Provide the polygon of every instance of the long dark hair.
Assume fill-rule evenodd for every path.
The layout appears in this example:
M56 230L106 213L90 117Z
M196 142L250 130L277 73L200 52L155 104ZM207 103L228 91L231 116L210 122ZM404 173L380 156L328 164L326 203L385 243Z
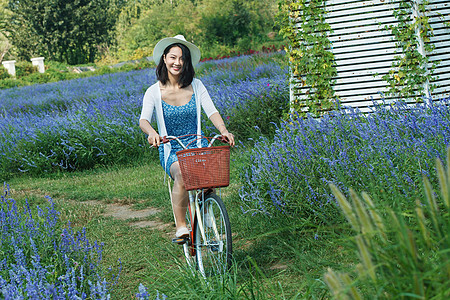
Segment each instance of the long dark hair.
M192 82L195 75L195 71L192 63L191 54L189 48L184 45L180 43L175 43L170 45L165 49L158 65L156 69L156 77L164 86L168 80L168 71L165 63L163 57L165 57L172 47L179 47L182 51L182 55L183 65L178 82L181 88L189 86Z

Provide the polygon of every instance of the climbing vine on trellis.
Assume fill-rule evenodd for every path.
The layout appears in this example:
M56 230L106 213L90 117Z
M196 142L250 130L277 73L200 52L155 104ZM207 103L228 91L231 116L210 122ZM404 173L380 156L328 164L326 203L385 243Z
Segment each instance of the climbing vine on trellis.
M331 43L328 38L328 35L331 31L330 25L326 22L325 0L280 0L281 28L280 33L288 39L290 46L286 51L289 58L289 63L292 77L297 78L302 86L308 87L301 97L295 99L291 105L293 109L299 112L307 112L317 115L329 110L333 105L333 101L335 94L332 87L333 79L337 73L334 63L334 54L330 51ZM294 84L294 94L300 94L300 87Z
M401 98L414 98L419 101L425 93L425 85L434 81L433 72L436 67L436 63L430 64L427 55L422 55L435 49L433 45L428 43L433 33L433 29L429 23L429 18L426 13L426 7L428 1L415 0L413 1L403 1L399 2L399 8L393 12L398 23L394 25L389 25L385 27L393 33L398 48L401 49L401 54L395 56L391 69L388 74L381 77L388 82L388 94L394 96ZM429 84L429 90L430 92L435 88L435 84ZM423 51L426 53L421 53L420 39L423 43ZM414 19L414 10L417 16Z

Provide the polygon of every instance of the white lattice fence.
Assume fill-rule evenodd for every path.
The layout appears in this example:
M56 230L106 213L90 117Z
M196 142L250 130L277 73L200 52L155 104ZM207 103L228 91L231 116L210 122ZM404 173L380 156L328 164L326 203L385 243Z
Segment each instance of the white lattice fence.
M394 10L398 9L401 0L327 0L326 5L327 14L326 19L333 31L329 36L335 58L337 73L333 87L342 104L367 110L373 104L372 99L379 102L383 97L386 102L394 100L384 94L387 90L387 82L383 80L382 76L388 73L392 68L392 64L395 55L401 54L401 49L396 47L394 37L390 31L385 29L386 26L398 23L394 15ZM432 53L426 53L431 62L441 61L433 73L437 79L434 83L437 87L431 94L433 99L445 98L450 96L450 27L444 23L450 21L450 0L430 0L426 10L434 35L429 42L434 44L435 48ZM292 97L299 99L304 99L307 92L311 92L307 86L302 86L294 78L297 88L292 88Z

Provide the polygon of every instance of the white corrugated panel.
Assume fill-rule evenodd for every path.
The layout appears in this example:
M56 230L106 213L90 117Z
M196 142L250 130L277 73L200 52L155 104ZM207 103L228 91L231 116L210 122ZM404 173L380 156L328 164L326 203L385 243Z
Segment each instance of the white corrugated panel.
M367 111L373 100L383 100L388 103L394 99L385 96L387 83L380 78L391 70L394 56L402 51L396 47L394 37L390 31L385 29L385 26L398 23L393 13L399 6L399 2L408 0L328 0L326 4L327 14L327 21L333 31L329 36L335 58L335 63L337 74L333 88L341 101L342 105L357 107ZM431 84L437 85L432 94L433 100L450 96L450 27L444 23L450 23L450 0L429 0L429 4L426 9L434 34L429 43L433 44L435 48L432 53L426 53L431 63L440 62L433 73L436 78ZM297 81L298 90L294 96L303 100L309 91L309 87L303 86Z
M427 7L428 14L430 18L429 22L434 30L434 37L431 38L429 43L433 44L435 48L428 56L431 62L441 62L435 69L434 74L437 78L435 82L432 82L438 87L432 92L433 98L446 98L450 96L450 16L450 0L429 0L430 3Z

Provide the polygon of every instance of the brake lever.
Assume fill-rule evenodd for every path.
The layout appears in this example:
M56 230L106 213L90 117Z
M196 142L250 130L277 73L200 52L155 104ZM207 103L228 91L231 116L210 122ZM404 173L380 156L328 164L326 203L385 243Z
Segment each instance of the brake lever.
M161 144L164 144L171 141L165 136L163 138L162 136ZM158 148L158 146L156 146L150 145L150 148Z
M219 140L224 143L229 143L229 142L228 138L222 135L221 136L217 138Z

